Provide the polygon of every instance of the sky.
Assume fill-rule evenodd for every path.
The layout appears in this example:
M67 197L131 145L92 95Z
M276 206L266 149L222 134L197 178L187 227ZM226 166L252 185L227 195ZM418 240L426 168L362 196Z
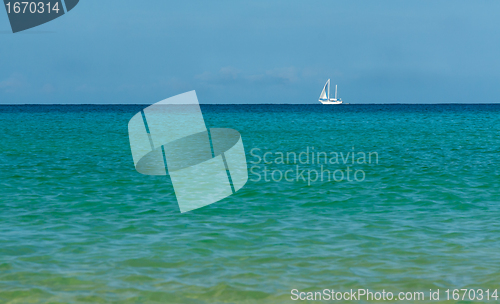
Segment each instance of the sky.
M80 0L79 4L64 16L32 29L15 34L11 32L6 11L0 7L0 104L152 104L168 97L195 89L201 104L235 103L239 104L280 103L316 104L326 79L339 86L339 96L346 102L354 104L375 103L496 103L500 101L500 2L491 0L461 1L428 0L424 1L316 1L265 0L249 1L219 0L215 1L117 0Z

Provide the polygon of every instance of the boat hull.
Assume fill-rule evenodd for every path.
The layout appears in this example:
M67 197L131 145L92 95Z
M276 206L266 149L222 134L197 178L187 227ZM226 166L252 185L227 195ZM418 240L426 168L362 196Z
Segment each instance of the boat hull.
M323 104L335 105L333 104L341 104L344 102L340 101L322 101L321 100L319 101Z

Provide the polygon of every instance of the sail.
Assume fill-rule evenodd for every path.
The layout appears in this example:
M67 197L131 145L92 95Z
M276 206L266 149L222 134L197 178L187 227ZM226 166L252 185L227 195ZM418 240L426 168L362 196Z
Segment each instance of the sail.
M319 98L319 100L328 100L329 96L328 97L329 86L328 88L329 84L329 82L328 80L324 87Z

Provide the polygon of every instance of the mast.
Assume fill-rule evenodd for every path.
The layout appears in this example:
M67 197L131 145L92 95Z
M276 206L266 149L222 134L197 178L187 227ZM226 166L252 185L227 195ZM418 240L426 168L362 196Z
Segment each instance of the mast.
M337 86L336 84L335 93L335 100L337 100Z
M328 91L327 100L331 99L330 98L330 79L328 79Z

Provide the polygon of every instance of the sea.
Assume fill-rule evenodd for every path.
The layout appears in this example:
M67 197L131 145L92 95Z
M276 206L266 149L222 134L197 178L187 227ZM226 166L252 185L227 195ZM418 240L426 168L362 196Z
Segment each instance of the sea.
M128 137L128 120L148 105L0 105L0 303L180 303L184 304L329 303L327 295L363 290L387 295L415 297L420 291L424 296L418 303L455 303L453 291L459 290L460 301L469 301L472 289L477 303L480 294L495 302L494 293L500 295L500 254L500 104L372 105L201 105L207 128L231 128L241 133L248 169L248 180L244 187L229 197L199 209L181 214L169 176L144 176L135 170ZM354 302L391 302L361 297ZM431 300L431 293L439 290L439 298ZM463 298L461 289L467 289L467 297Z

